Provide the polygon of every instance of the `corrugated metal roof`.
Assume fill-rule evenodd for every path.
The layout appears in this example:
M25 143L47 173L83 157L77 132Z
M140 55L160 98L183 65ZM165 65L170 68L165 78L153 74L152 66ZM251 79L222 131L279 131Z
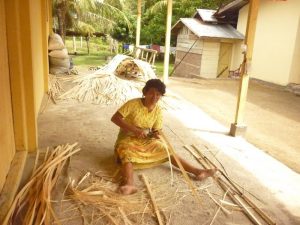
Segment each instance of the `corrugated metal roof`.
M194 18L197 13L198 13L201 18L204 22L216 22L217 24L218 20L213 16L216 12L216 10L202 9L197 9L197 11L195 15L194 14Z
M193 18L182 18L173 26L172 30L175 31L182 27L183 24L189 28L196 36L201 37L221 38L230 39L237 39L242 40L244 39L244 35L239 32L229 24L215 24L203 23L197 19Z

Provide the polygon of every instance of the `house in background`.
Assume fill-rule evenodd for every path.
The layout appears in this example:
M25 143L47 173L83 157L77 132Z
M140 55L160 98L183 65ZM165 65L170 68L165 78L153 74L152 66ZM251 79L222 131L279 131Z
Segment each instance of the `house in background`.
M266 0L260 0L253 48L253 52L251 68L248 68L248 73L252 79L253 78L281 85L287 85L291 83L300 84L300 0L289 0L285 1L281 0L274 1ZM215 15L218 18L222 18L227 21L233 17L238 17L237 30L245 35L249 7L248 0L236 0L218 9ZM233 67L239 66L242 56L236 53L233 57Z
M240 56L242 55L240 48L245 36L239 32L231 25L221 19L217 19L214 15L217 11L215 10L198 9L193 18L182 18L172 27L172 32L177 35L177 39L175 65L174 75L184 77L201 77L206 78L229 77L229 71L238 69L242 61Z

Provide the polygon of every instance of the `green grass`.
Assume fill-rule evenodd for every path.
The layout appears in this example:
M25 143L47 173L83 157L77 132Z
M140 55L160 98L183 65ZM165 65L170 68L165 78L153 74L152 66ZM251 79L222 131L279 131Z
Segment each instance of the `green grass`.
M107 60L106 59L104 55L99 54L81 55L77 54L79 55L71 55L71 57L73 60L74 67L75 66L100 66L106 63Z
M99 66L105 64L108 56L112 56L112 55L109 50L109 45L103 41L99 38L91 38L90 41L90 54L88 54L87 48L87 44L84 38L83 37L82 46L81 48L80 38L76 38L76 54L74 53L73 46L73 41L71 37L67 37L66 40L66 46L70 55L73 60L74 67L75 66Z
M159 60L155 62L156 71L155 71L157 75L157 76L161 77L163 76L163 72L164 62L161 60ZM168 73L170 74L172 71L174 65L170 63L169 65L169 69Z
M81 48L80 38L78 36L76 39L76 54L74 54L73 45L73 41L72 37L66 37L66 39L65 44L68 50L69 54L73 61L73 63L75 67L82 67L101 66L107 63L107 59L110 55L112 57L115 55L110 52L109 45L110 44L101 38L94 37L90 39L90 54L88 55L87 47L87 43L83 37L82 46ZM160 77L163 76L163 60L161 59L157 59L155 63L157 77L158 76ZM170 74L173 68L173 64L171 63L170 62L169 69L169 74Z

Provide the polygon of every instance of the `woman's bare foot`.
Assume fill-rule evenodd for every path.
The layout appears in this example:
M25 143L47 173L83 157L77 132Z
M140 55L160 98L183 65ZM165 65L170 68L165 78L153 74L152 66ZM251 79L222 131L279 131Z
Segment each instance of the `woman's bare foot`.
M200 170L198 174L195 174L196 178L194 179L201 181L205 179L214 175L217 171L216 167L215 169L208 169Z
M137 192L137 188L133 185L124 185L119 187L119 192L124 195L128 195L133 194Z

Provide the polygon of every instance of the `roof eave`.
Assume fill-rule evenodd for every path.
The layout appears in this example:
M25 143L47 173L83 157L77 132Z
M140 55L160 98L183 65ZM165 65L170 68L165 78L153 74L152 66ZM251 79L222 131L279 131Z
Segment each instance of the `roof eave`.
M216 12L214 15L214 16L219 17L217 16L221 16L227 13L237 11L239 10L244 6L249 3L249 0L235 0L225 5L220 7Z

